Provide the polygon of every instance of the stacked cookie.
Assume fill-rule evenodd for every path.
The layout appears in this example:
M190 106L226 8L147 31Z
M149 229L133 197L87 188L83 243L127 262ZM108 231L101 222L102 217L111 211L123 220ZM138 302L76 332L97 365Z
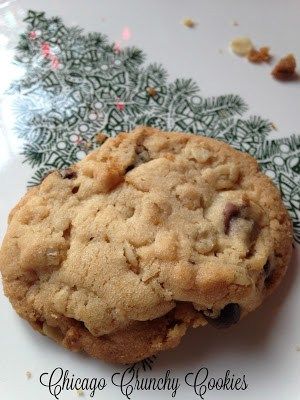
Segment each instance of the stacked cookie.
M217 327L228 327L259 306L267 295L277 286L284 274L290 258L292 245L292 232L291 223L278 191L268 177L259 172L258 164L253 158L219 141L191 134L164 132L148 127L140 127L129 133L123 133L112 139L108 139L99 149L90 153L85 159L65 170L53 172L38 186L30 190L10 213L8 229L0 252L0 261L5 293L20 316L28 320L34 328L72 350L82 350L94 357L121 363L135 362L160 351L177 346L189 327L198 327L209 323Z

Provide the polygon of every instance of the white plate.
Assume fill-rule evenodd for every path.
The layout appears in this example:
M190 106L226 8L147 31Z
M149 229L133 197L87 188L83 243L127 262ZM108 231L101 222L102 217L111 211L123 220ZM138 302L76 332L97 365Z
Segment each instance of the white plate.
M280 184L286 203L294 219L298 243L300 239L299 181L300 149L299 137L291 140L292 135L300 135L300 80L282 83L271 78L271 65L255 65L229 53L227 46L232 37L248 35L257 46L270 45L275 61L292 51L300 62L300 6L298 1L265 1L237 2L233 0L218 2L194 0L152 1L125 0L121 1L44 1L22 0L12 2L0 1L0 50L1 60L0 83L1 118L0 131L0 235L5 234L7 213L24 192L27 184L34 181L47 170L83 156L94 132L102 128L107 129L113 134L139 122L166 123L165 128L202 131L228 141L238 148L249 151L259 159L264 170ZM248 399L299 400L300 343L299 302L300 275L296 268L299 264L299 245L296 243L293 262L280 288L261 308L227 331L217 331L210 327L189 332L177 349L162 354L152 361L152 370L144 364L137 365L134 371L139 370L139 378L163 378L169 369L173 384L180 384L174 398L200 399L199 389L204 399ZM126 399L126 393L132 399L153 398L162 399L171 398L173 390L135 390L130 394L130 385L123 388L113 385L112 374L125 372L126 367L111 365L65 350L34 331L15 314L6 298L1 292L0 335L0 398L4 400L55 399L49 388L40 384L40 376L60 368L77 378L105 378L107 385L102 391L96 390L94 398ZM82 55L90 44L86 35L88 31L100 32L108 36L109 43L119 43L121 51L109 54L102 48L100 58L106 56L97 65ZM200 384L206 367L210 378L224 378L228 369L230 378L246 378L247 390L205 389L205 383L194 388L188 385L202 367L197 379ZM183 80L183 85L190 94L180 94L175 88L176 100L167 114L162 111L172 90L170 83L178 78L191 78L200 90ZM78 53L78 64L74 64L74 53L62 67L75 31L66 35L65 27L78 26L84 29L81 39L74 39ZM143 65L138 67L139 52L130 66L124 66L123 48L128 45L142 49L147 57ZM19 80L28 62L28 57L34 55L33 62L36 68L44 62L43 67L27 74L28 89L21 81L21 94L17 93L16 83L10 94L4 91ZM163 65L168 74L165 84L148 66L155 62ZM144 89L147 85L157 87L160 95L148 105ZM50 129L36 130L42 125L30 119L34 114L45 115ZM78 392L64 389L56 396L60 399L75 399ZM122 79L133 79L134 67L138 72L133 88L138 96L133 99L133 93ZM17 53L23 63L13 64L14 48L18 43L26 46ZM193 30L180 23L187 16L198 22ZM29 9L43 11L45 15L31 13L25 24L22 20ZM19 35L28 28L29 39L19 43ZM98 87L106 87L111 97L107 101ZM51 95L61 83L63 96ZM148 75L148 83L138 84L143 73ZM43 159L38 155L48 143L49 147ZM55 16L62 17L62 22L55 20L50 23L48 19ZM209 97L227 95L210 102L205 102ZM86 390L83 398L89 398L92 390ZM71 112L60 121L63 110ZM67 74L67 69L73 68L74 75ZM63 123L65 128L58 134L57 130ZM65 83L75 81L71 89ZM278 128L272 130L267 120ZM262 119L250 119L251 114ZM26 371L33 375L27 380ZM49 375L42 376L44 384ZM249 109L243 113L243 104ZM76 117L68 124L66 119ZM53 132L59 135L53 140Z

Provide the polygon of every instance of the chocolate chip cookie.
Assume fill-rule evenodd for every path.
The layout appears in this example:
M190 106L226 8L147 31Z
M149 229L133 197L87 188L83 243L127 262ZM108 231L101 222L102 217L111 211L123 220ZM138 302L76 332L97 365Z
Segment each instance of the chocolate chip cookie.
M257 162L251 157L213 139L185 133L164 132L148 127L140 127L129 133L124 133L105 141L101 148L92 152L83 160L67 169L54 172L47 176L40 185L30 190L10 213L8 229L0 252L0 261L5 293L20 316L28 320L33 327L71 350L82 350L94 357L121 363L135 362L162 350L175 347L190 326L197 327L209 323L217 327L227 327L238 322L242 317L259 306L263 300L280 282L289 262L292 246L292 232L291 223L278 191L269 178L260 172Z

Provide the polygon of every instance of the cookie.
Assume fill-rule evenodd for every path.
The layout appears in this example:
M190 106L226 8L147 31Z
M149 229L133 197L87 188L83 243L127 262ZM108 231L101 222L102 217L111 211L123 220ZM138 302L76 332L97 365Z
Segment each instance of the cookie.
M188 328L203 326L209 323L216 327L228 327L259 306L267 295L278 285L284 274L290 259L292 246L292 233L291 222L276 188L268 177L259 172L258 164L252 157L214 139L184 133L164 132L148 127L140 127L129 133L123 133L106 141L101 147L70 168L50 173L40 185L30 190L10 213L8 229L0 252L0 262L5 292L18 314L30 322L33 327L71 350L84 351L94 357L114 362L127 363L137 361L178 344Z

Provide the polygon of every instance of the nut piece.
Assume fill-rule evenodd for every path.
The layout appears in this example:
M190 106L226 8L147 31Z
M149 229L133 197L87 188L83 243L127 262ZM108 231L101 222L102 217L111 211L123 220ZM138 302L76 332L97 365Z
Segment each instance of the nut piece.
M251 41L248 37L237 37L230 42L230 47L232 51L236 54L240 56L247 56L249 52L253 49L253 45Z
M190 18L185 18L185 20L184 18L182 22L183 24L183 25L189 28L194 28L196 24L197 23Z
M256 63L269 62L271 58L271 56L269 53L269 47L262 47L258 50L254 49L251 49L247 56L248 60L251 62Z
M282 80L287 80L291 79L295 77L296 69L296 62L295 58L293 54L288 54L287 56L281 59L280 60L276 65L272 71L272 74L275 79Z
M220 165L213 168L208 168L203 171L202 176L206 183L207 183L213 187L217 190L230 189L234 187L239 178L239 171L236 165L232 163Z

